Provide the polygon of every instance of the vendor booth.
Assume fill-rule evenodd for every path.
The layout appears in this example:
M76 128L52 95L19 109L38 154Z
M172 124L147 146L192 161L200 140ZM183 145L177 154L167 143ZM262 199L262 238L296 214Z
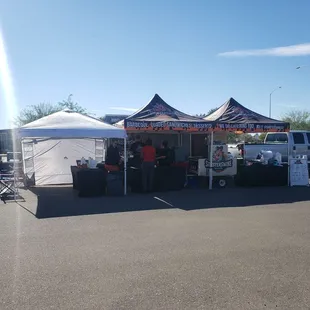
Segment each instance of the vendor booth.
M151 139L156 150L158 158L161 157L161 145L164 140L173 153L171 161L163 164L162 161L158 160L155 171L155 189L160 190L176 189L183 188L186 181L186 164L190 151L190 135L193 133L203 133L212 129L212 123L206 121L200 118L186 114L176 109L169 105L156 93L148 104L122 121L117 123L116 126L124 128L127 132L129 137L129 143L134 141L138 135L142 144L147 139ZM138 191L141 182L139 179L141 172L140 170L141 162L138 157L136 162L129 161L128 164L131 176L136 176L131 178L131 186L134 191ZM186 146L185 140L189 143Z
M214 112L208 116L203 119L207 121L213 122L213 127L214 131L220 131L241 132L245 133L278 132L282 132L289 131L289 123L269 118L265 116L259 114L248 109L232 98L231 98L226 102Z
M157 94L155 94L148 104L133 114L121 121L117 123L117 125L123 127L129 132L166 132L170 133L175 132L179 133L184 131L189 132L194 132L205 131L212 128L211 124L200 118L183 113L169 105Z
M210 145L214 146L210 148L209 157L205 161L205 166L208 170L209 178L209 187L212 188L213 175L219 172L223 174L227 171L237 172L235 168L231 169L236 165L236 160L226 155L227 151L224 146L216 145L214 143L214 132L230 132L247 133L270 132L280 132L289 131L289 123L271 119L250 110L243 106L234 99L231 98L213 113L205 118L205 120L213 123L213 128L210 139ZM266 178L266 168L264 176ZM272 173L274 175L274 168Z
M105 123L95 118L66 109L47 116L19 128L19 136L22 142L22 146L24 173L26 178L33 181L33 184L38 185L67 184L74 183L72 168L77 166L77 162L84 158L92 163L91 167L78 170L84 171L85 175L100 175L95 163L99 163L103 161L105 156L105 146L104 139L109 138L116 138L126 140L127 135L125 130ZM126 183L126 160L125 163L124 182ZM123 189L126 193L126 184Z

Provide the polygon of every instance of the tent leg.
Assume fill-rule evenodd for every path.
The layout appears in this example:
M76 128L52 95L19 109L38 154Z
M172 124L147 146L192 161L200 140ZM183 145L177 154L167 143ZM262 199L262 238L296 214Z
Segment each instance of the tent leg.
M25 156L24 147L24 143L23 139L21 139L21 143L22 157L23 169L24 179L24 183L25 183L26 178L25 177L26 168L25 161ZM24 184L24 185L26 186L26 184Z
M124 138L124 194L126 197L127 193L127 140L128 139Z
M189 152L191 158L192 155L192 135L190 132L190 149Z
M212 190L213 176L213 168L212 170L213 162L213 146L214 134L212 130L211 135L210 144L209 157L210 155L209 161L210 165L209 170L209 190Z

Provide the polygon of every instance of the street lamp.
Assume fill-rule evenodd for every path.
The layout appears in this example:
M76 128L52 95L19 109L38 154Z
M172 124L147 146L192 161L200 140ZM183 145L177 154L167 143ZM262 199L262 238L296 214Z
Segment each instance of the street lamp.
M283 87L279 86L273 90L270 94L269 107L269 118L271 118L271 109L272 103L271 98L272 100L272 94L277 90L282 88Z

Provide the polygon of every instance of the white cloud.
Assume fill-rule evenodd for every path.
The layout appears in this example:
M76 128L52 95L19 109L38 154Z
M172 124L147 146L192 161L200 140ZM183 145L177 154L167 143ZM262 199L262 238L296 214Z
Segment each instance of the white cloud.
M137 108L120 107L109 107L109 109L114 110L125 111L134 112L138 110Z
M300 106L301 105L293 104L276 104L276 106L287 108L293 108L291 109L295 108L299 108Z
M237 57L258 56L278 56L282 57L297 56L303 56L310 55L310 43L305 43L303 44L293 45L281 47L263 49L249 50L240 50L228 52L226 52L218 54L218 56L231 57Z

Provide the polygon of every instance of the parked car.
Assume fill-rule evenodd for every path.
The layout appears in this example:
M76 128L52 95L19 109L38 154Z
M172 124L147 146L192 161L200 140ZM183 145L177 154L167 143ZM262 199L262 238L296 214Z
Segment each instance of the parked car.
M255 159L262 150L267 151L271 151L274 153L279 152L282 156L282 162L288 162L288 156L297 155L308 155L308 160L310 163L310 131L291 131L286 133L284 132L268 132L265 138L264 143L258 144L244 144L244 148L243 157L247 160Z
M228 153L229 153L235 157L237 158L241 156L240 149L238 148L238 144L228 144Z

